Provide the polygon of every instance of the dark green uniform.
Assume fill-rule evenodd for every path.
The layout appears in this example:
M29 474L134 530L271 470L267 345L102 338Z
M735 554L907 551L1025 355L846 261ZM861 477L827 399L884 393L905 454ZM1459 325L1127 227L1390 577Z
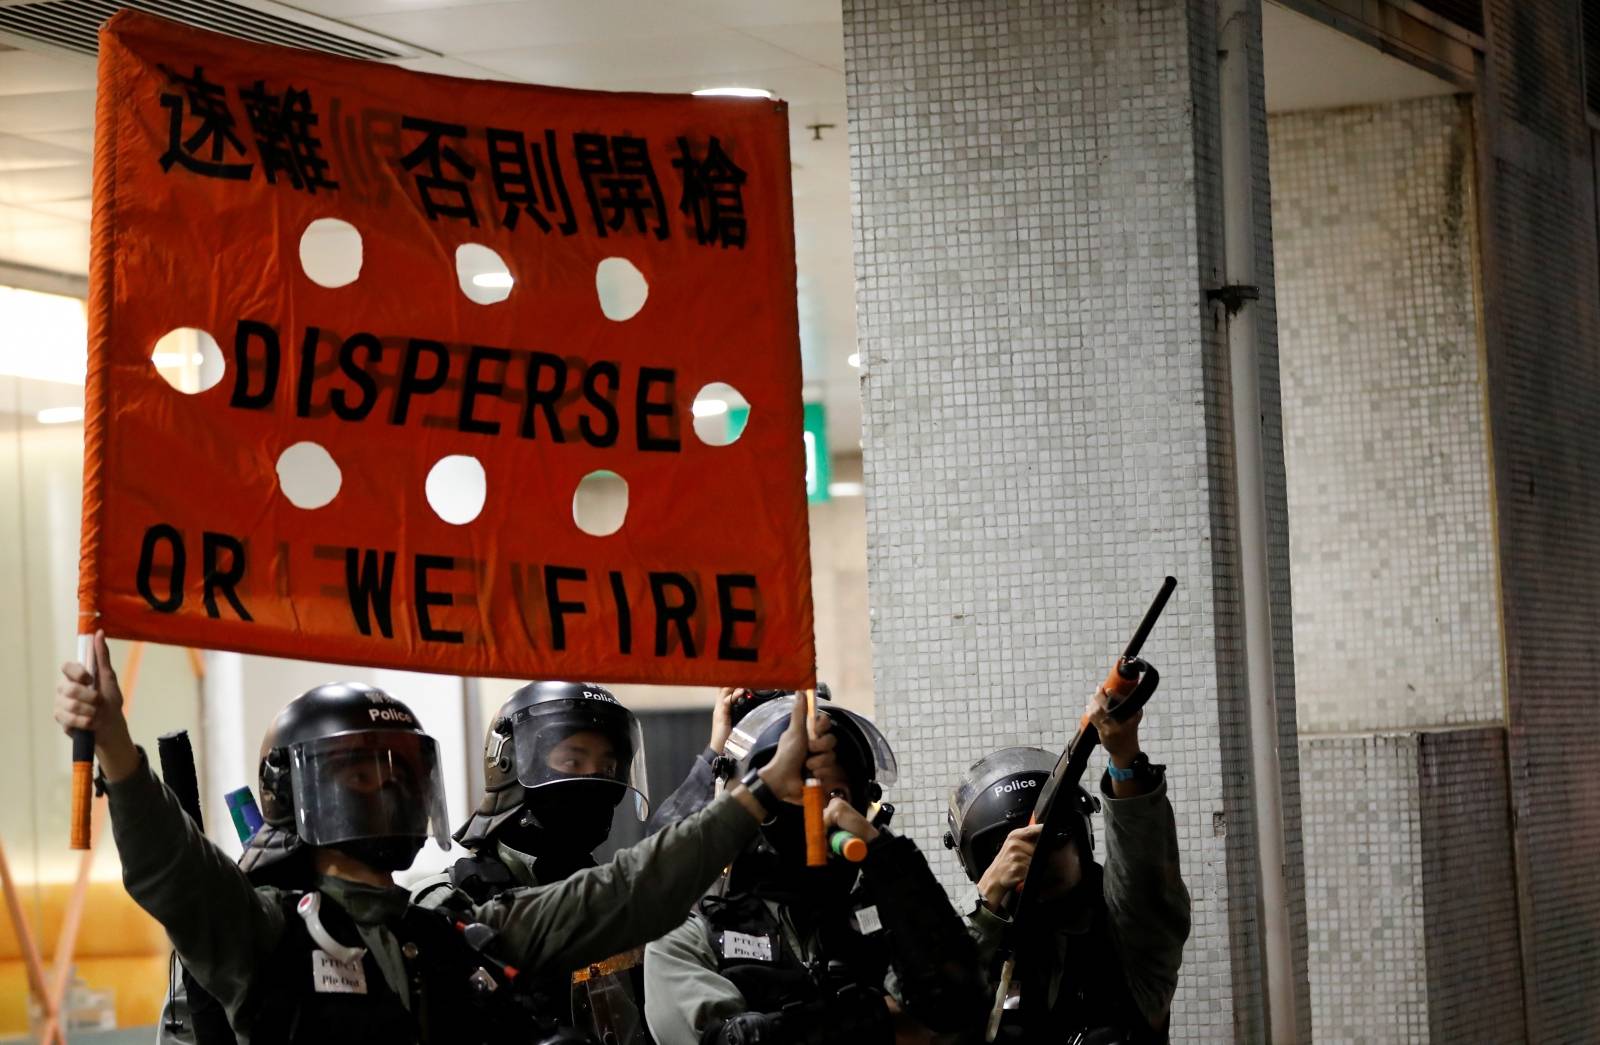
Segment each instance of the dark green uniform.
M1164 779L1150 792L1137 797L1115 798L1104 779L1100 793L1103 815L1103 866L1085 862L1085 886L1100 878L1102 903L1083 904L1052 928L1053 955L1047 974L1051 1025L1063 1027L1123 1026L1126 1018L1157 1028L1165 1026L1190 925L1190 897L1181 877L1175 822ZM976 903L968 917L970 930L978 943L982 968L993 969L996 949L1001 943L1009 921ZM1024 971L1019 957L1019 984Z
M285 932L284 892L270 887L255 887L229 858L202 836L146 762L127 779L107 785L114 838L122 861L124 885L136 902L162 924L186 967L223 1005L242 1045L250 1045L249 1029L259 1023L266 992L263 967L273 959ZM617 855L611 863L576 874L562 883L546 887L513 889L471 909L476 920L498 931L503 956L527 970L567 969L597 962L662 935L683 921L694 902L756 834L756 821L731 798L722 797L694 816ZM409 903L407 891L321 877L315 887L347 913L387 983L404 1004L409 995L405 959L390 928Z

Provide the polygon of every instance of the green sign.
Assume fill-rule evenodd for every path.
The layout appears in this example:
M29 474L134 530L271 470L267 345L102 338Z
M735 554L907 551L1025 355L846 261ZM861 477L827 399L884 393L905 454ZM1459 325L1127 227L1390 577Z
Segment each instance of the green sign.
M820 503L829 500L830 465L826 432L826 411L823 403L805 403L804 408L804 437L806 456L806 482L808 503Z

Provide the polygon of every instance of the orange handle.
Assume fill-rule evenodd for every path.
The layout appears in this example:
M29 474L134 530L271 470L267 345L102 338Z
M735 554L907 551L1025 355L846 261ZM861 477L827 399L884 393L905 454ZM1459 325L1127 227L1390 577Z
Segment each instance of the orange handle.
M803 806L806 842L806 863L808 867L826 867L828 860L828 844L823 816L825 803L820 781L813 779L807 779L803 791Z
M71 818L71 849L81 851L90 849L92 800L93 796L93 762L74 760L72 765Z
M1112 668L1103 685L1109 696L1119 699L1128 696L1137 687L1140 680L1137 675L1132 678L1125 678L1120 671L1122 662L1119 660Z
M76 729L71 731L72 751L72 768L70 822L70 849L77 851L85 851L91 849L91 824L93 793L94 734L88 730ZM93 675L100 670L95 657L96 650L93 634L82 633L77 636L77 658Z

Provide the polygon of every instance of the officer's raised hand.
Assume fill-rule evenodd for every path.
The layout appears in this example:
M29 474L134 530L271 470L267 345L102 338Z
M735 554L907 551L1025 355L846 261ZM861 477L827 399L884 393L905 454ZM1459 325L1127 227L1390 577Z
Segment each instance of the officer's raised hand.
M812 738L808 732L806 700L796 699L789 723L780 737L773 757L757 770L746 774L741 781L742 786L731 789L732 796L759 820L765 821L773 814L769 804L775 802L801 804L806 776L820 775L831 767L836 739L824 726Z
M1043 826L1036 824L1014 830L1009 833L999 852L980 878L977 887L987 906L992 910L997 910L1006 894L1022 884L1032 861Z
M77 729L91 730L95 733L96 753L105 776L111 783L123 780L138 768L140 756L132 740L123 711L123 697L111 660L104 631L96 631L90 650L90 666L68 661L62 667L62 678L57 682L54 718L67 733Z
M839 791L834 791L830 796L824 812L824 824L830 829L842 829L868 842L875 840L879 835L878 829L860 812L851 805L846 795Z
M723 754L726 742L731 732L733 723L732 708L735 699L747 691L736 687L723 687L719 691L713 710L712 725L707 748L719 755Z
M1100 686L1086 709L1086 717L1095 727L1110 763L1120 771L1132 770L1141 751L1138 730L1143 714L1142 709L1135 712L1124 721L1120 721L1111 715L1113 703L1106 689ZM1135 797L1146 793L1151 787L1144 777L1121 780L1112 777L1112 793L1117 798Z

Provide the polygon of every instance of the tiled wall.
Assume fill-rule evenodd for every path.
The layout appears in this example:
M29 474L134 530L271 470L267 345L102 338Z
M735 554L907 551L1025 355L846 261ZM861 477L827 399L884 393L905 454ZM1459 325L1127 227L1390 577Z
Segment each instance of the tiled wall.
M1165 572L1178 576L1180 589L1146 649L1166 678L1141 731L1152 758L1167 764L1195 917L1174 1009L1174 1041L1257 1039L1259 996L1254 852L1237 576L1217 546L1232 543L1225 372L1216 369L1221 311L1206 304L1202 288L1215 279L1217 182L1215 66L1212 5L1162 0L1057 0L1027 5L997 1L845 0L863 404L875 704L901 758L897 824L926 850L955 896L971 893L954 860L939 847L947 794L968 762L1014 742L1059 748ZM1298 805L1294 805L1288 859L1298 865ZM1293 735L1292 678L1279 695ZM1276 425L1276 385L1263 400Z
M1414 734L1320 738L1301 741L1308 908L1311 914L1310 977L1316 1045L1428 1041L1428 1009L1420 815L1417 739Z
M1430 1041L1440 1043L1475 1041L1514 1042L1527 1038L1510 816L1505 730L1492 728L1422 734L1418 742L1418 790L1426 904L1425 929Z
M1311 911L1311 991L1316 1045L1401 1042L1521 1042L1525 1036L1503 728L1484 728L1441 732L1321 737L1302 741L1308 904Z
M1480 162L1485 190L1484 269L1487 366L1506 648L1510 775L1522 910L1529 1039L1538 1042L1600 1041L1600 880L1594 861L1600 847L1600 645L1600 435L1595 406L1600 397L1600 255L1597 251L1594 144L1584 102L1579 5L1571 0L1488 0Z
M1311 993L1317 1042L1520 1041L1525 1035L1506 763L1502 650L1476 279L1476 196L1470 109L1464 100L1441 97L1374 107L1277 115L1269 121L1291 543L1297 685L1311 940Z
M1476 207L1469 107L1465 101L1443 96L1374 107L1274 115L1270 120L1274 231L1292 556L1297 708L1302 732L1320 732L1449 726L1503 720L1502 663L1483 385L1475 293Z

